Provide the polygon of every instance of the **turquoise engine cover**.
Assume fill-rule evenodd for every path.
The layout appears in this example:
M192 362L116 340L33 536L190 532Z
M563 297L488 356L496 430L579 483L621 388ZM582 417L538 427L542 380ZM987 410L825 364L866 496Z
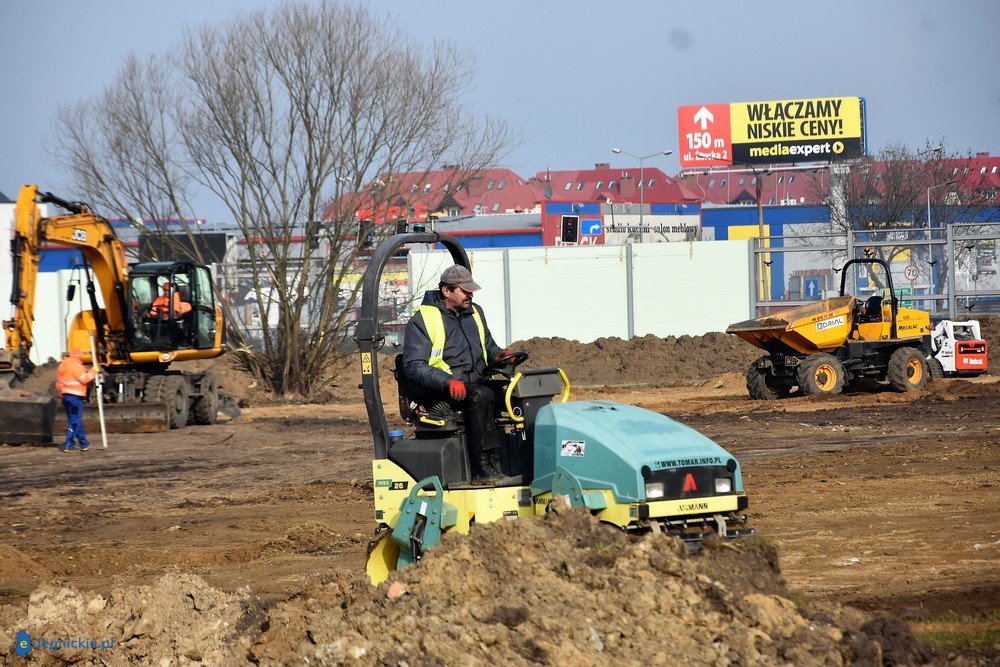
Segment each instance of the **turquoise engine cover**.
M695 430L661 414L633 406L603 401L582 401L548 404L538 411L534 431L534 477L531 494L536 495L551 490L553 476L557 468L565 469L578 479L584 489L611 489L619 503L646 501L644 468L647 475L676 469L714 467L728 468L733 479L733 493L743 493L742 476L738 461L722 447Z

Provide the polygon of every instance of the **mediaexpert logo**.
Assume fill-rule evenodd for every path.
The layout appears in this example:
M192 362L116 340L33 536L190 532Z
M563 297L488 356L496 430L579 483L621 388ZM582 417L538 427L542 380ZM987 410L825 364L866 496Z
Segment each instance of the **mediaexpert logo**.
M113 637L103 640L88 639L80 637L55 640L50 640L39 638L33 639L26 631L22 630L16 635L15 652L19 657L25 657L33 649L45 650L52 653L64 649L87 649L105 651L115 648L115 641Z

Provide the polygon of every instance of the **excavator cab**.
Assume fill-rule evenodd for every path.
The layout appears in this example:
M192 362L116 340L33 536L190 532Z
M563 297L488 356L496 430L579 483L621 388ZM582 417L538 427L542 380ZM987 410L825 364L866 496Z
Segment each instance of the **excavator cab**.
M215 346L217 322L213 284L207 267L188 262L149 262L131 266L128 290L128 308L134 333L133 351L201 349L210 349Z

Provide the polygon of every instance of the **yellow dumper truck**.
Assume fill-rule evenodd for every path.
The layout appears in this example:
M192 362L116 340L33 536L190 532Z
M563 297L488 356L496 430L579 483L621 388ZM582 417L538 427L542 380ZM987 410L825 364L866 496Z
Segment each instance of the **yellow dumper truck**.
M866 378L886 383L900 392L921 389L931 375L935 352L932 345L933 328L928 311L899 307L889 266L881 259L855 259L847 262L841 271L840 295L764 317L738 322L728 327L727 331L766 351L765 355L753 362L746 374L747 389L753 398L767 400L787 397L797 389L803 395L836 394ZM860 298L846 293L847 280L859 267L886 285L867 298Z

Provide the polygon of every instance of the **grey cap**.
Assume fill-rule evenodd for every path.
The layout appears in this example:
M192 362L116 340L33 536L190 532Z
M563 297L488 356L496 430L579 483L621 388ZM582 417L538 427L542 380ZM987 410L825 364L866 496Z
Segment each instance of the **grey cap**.
M441 274L440 283L448 285L457 285L470 292L480 290L481 286L473 280L471 272L466 268L460 265L452 265Z

